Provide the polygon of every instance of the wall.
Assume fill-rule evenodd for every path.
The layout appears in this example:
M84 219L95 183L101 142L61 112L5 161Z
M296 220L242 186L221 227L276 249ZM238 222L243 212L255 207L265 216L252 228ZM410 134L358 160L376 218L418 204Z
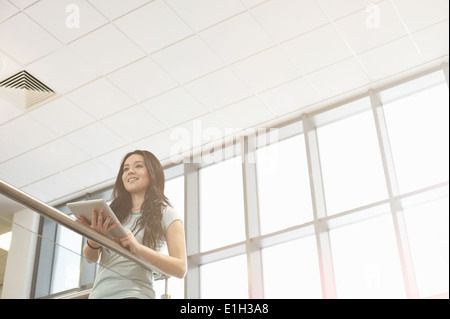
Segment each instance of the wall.
M39 215L29 209L25 209L14 214L13 221L11 246L8 255L3 288L2 293L2 299L28 299L30 295L36 246L37 235L39 223Z

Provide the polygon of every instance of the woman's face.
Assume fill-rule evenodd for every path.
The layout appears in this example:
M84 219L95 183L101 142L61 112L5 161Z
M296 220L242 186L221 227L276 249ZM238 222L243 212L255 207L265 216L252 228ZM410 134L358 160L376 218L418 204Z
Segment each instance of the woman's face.
M140 193L144 192L145 194L146 189L149 184L149 179L147 169L145 165L144 158L141 154L133 154L127 158L124 164L123 169L122 179L125 189L132 194Z

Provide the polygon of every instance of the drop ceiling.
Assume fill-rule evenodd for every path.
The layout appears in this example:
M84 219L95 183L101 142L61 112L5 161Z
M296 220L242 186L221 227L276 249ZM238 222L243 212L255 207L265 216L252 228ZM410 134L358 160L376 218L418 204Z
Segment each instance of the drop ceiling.
M55 96L26 110L0 97L0 178L45 202L54 203L112 183L123 155L133 149L149 149L165 163L169 162L174 145L180 141L172 134L177 127L193 134L195 125L205 129L211 127L226 135L229 128L266 127L278 121L332 104L386 83L412 75L448 62L448 0L153 0L0 0L0 81L24 69L56 92ZM202 138L201 143L212 142L207 138Z

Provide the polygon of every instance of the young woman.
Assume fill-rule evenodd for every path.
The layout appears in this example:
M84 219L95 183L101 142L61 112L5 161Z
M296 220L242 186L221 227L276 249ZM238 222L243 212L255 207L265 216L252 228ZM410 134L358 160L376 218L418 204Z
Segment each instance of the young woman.
M164 194L165 179L163 170L159 160L150 152L137 150L127 154L122 161L113 190L113 200L110 206L128 233L127 237L120 238L119 242L133 253L145 259L166 273L181 279L185 276L187 267L185 241L183 225L177 214ZM83 249L85 257L91 261L97 261L101 254L100 268L96 276L89 299L106 298L120 299L125 298L155 298L155 293L153 289L153 273L136 263L104 248L89 239ZM102 234L106 234L117 225L109 225L109 216L103 221L103 212L93 211L91 224L82 218L81 221ZM163 255L158 252L167 243L168 255Z

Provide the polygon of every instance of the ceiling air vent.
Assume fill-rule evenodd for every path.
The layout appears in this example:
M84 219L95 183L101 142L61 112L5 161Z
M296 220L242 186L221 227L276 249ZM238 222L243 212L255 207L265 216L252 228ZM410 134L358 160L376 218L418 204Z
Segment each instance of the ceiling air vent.
M24 70L0 82L0 95L1 95L13 103L25 109L27 109L36 104L54 95L55 92L30 74Z

